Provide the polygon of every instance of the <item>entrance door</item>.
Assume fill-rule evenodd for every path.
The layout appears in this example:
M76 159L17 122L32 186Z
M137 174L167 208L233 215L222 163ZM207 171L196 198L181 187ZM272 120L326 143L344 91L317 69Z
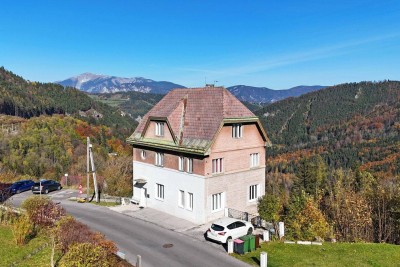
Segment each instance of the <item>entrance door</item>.
M141 188L140 189L140 196L139 207L146 207L146 201L147 189L143 187Z
M144 186L146 183L146 181L141 179L139 180L137 180L133 188L133 196L132 200L134 203L139 204L140 207L146 207L146 200L147 190Z

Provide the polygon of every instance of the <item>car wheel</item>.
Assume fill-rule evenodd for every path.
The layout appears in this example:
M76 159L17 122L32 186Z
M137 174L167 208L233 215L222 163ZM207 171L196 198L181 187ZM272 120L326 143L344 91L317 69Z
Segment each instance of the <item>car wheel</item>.
M253 232L253 228L250 227L247 232L247 235L251 235Z
M49 190L47 188L45 191L45 194L48 194L49 192Z

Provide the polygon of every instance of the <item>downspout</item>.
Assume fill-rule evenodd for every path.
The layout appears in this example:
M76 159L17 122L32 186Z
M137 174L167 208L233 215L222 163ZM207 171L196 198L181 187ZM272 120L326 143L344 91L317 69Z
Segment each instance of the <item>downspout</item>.
M181 115L181 118L179 130L179 146L181 146L183 141L183 131L185 119L186 108L187 104L187 96L186 96L181 100L183 104Z

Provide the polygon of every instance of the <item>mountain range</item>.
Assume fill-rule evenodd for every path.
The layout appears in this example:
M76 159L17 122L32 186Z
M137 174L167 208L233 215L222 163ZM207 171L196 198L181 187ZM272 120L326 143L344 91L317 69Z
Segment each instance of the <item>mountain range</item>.
M102 93L108 93L123 92L134 91L146 93L152 92L150 93L165 94L175 88L185 88L184 86L170 82L164 81L156 81L149 79L141 77L127 78L105 75L100 75L89 73L84 73L77 76L71 77L67 79L60 81L56 81L55 83L62 85L65 87L74 87L82 91L95 94Z
M82 91L93 94L126 92L133 91L145 93L164 94L175 88L185 88L185 86L166 81L156 81L141 77L127 78L105 75L100 75L89 73L84 73L77 76L71 77L65 80L54 82L67 87L74 87ZM299 86L288 89L280 90L275 90L264 87L257 87L242 85L237 85L227 88L229 91L242 101L254 103L269 103L278 101L288 97L297 97L297 96L324 88L324 86L314 85L316 86Z
M290 97L295 97L311 92L319 90L325 88L325 86L316 85L312 86L305 86L303 85L294 87L289 89L277 90L271 89L264 87L255 87L243 85L235 85L237 86L228 87L227 89L240 100L253 103L270 103L274 102Z

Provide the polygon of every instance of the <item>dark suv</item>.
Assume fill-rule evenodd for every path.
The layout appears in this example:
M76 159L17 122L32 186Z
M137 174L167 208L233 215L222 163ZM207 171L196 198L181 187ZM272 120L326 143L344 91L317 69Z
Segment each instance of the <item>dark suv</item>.
M43 180L40 182L35 183L32 187L32 192L35 193L42 193L47 194L51 191L57 190L61 190L61 184L55 181L51 180Z
M10 194L18 194L22 192L30 190L31 188L35 183L31 180L22 180L17 182L16 182L11 185L8 189Z

